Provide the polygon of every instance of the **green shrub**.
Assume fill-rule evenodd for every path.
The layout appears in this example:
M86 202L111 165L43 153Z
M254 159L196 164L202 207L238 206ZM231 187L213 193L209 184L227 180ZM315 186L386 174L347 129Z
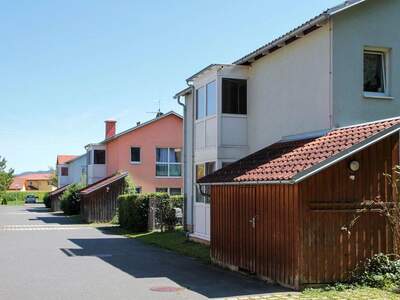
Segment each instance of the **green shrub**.
M121 195L118 198L119 205L118 210L118 214L119 222L121 227L127 229L137 232L142 232L147 231L148 225L149 198L146 194L137 194L134 193Z
M47 192L26 191L22 192L16 191L6 191L4 192L0 192L0 202L3 202L9 204L21 204L25 203L25 197L28 195L34 195L38 197L37 200L39 202L43 202L43 199Z
M400 282L400 260L396 260L387 255L382 254L378 254L367 260L354 271L351 278L351 283L375 288L379 288L392 287Z
M183 195L178 195L176 196L170 196L170 199L172 203L172 206L176 208L180 208L183 212L184 203L184 199Z
M5 199L1 199L1 205L7 205L7 200Z
M156 208L155 215L156 221L159 225L162 232L166 229L169 231L173 230L175 228L177 221L176 215L174 207L174 203L170 197L169 195L164 193L165 194L158 194L156 200Z
M79 214L80 210L80 196L79 192L84 187L80 184L72 184L66 189L60 198L60 205L61 209L64 213L68 215L72 215Z
M51 206L50 196L49 193L46 193L43 197L43 202L46 208L50 208Z

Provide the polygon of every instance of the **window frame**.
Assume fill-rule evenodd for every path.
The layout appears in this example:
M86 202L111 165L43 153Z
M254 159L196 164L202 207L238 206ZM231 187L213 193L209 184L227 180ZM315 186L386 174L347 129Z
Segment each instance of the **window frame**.
M130 149L130 163L133 164L141 164L142 162L141 157L142 159L141 152L141 147L135 146L131 146ZM137 161L133 161L132 158L132 149L139 149L139 160Z
M385 48L364 47L363 52L363 94L365 98L384 98L393 99L390 96L390 49ZM381 55L383 62L382 61L383 84L384 92L373 92L365 91L364 89L365 81L364 83L365 62L364 64L366 54L370 54Z
M183 169L182 156L182 148L176 147L156 147L155 152L155 174L156 178L182 178ZM168 156L168 162L158 162L157 159L157 150L160 149L167 149L168 153L167 158ZM180 162L170 162L170 150L172 149L174 150L179 149L181 153ZM178 176L171 176L170 173L170 166L172 165L179 165L180 167L180 175ZM169 175L157 175L157 165L167 165L167 174Z
M62 168L61 166L60 175L62 177L68 177L69 175L69 168L65 166L63 166ZM62 172L64 171L66 170L66 172Z
M94 149L93 152L93 165L106 165L106 150L100 149ZM94 154L98 151L100 151L104 153L104 163L97 163L96 160L96 154Z
M175 196L182 195L182 188L180 187L156 187L155 190L156 193L168 193L166 194L171 195L171 188L172 189L178 189L180 190L180 194L176 194L171 196ZM166 190L166 192L164 191L160 192L162 191L156 191L161 189Z
M241 117L246 117L248 114L248 86L247 88L248 79L240 78L223 77L222 79L221 77L221 114L224 115L234 116ZM237 82L241 81L246 83L246 90L245 109L245 113L244 113L224 112L224 81L237 81ZM240 106L239 104L239 106L238 109Z
M213 173L213 172L217 171L217 161L208 161L206 162L195 164L195 179L196 181L203 177ZM210 197L207 197L203 195L201 195L198 189L197 185L196 184L195 197L195 204L201 204L205 205L206 204L210 205ZM199 167L202 166L204 173L205 174L201 177L198 177L197 175L198 167ZM210 173L207 172L207 164L213 164L213 171Z
M196 88L195 95L195 121L202 120L213 117L217 115L218 105L218 90L217 81L218 80L214 79L205 84ZM214 106L215 104L214 111L211 115L208 111L209 105L208 107L209 98L208 87L212 84L216 85L215 86L215 96L214 94L215 99ZM198 92L200 89L204 89L205 99L203 106L204 116L200 117L198 115Z

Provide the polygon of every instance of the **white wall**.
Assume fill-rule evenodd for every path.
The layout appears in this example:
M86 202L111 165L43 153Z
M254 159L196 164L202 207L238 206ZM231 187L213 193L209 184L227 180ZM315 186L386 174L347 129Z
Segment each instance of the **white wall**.
M86 154L68 163L69 171L69 179L70 183L86 183L86 178L83 178L82 170L84 167L85 171L87 177L87 154Z
M296 41L254 62L249 70L248 89L248 137L250 154L279 140L284 136L330 128L330 37L329 24Z

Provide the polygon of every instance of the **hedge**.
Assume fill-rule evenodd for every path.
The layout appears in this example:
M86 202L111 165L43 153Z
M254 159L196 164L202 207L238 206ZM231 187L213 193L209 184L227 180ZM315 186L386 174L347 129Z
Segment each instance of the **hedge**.
M128 229L137 232L142 232L147 231L148 222L149 198L144 195L134 194L126 194L118 196L118 211L119 223L122 228Z
M64 191L60 198L60 207L63 212L68 215L72 215L79 214L80 210L80 191L83 187L83 185L79 184L72 184Z
M38 202L43 202L43 199L47 192L26 191L23 192L5 191L7 192L0 192L0 203L4 201L4 202L11 203L9 202L24 203L25 201L25 197L28 195L34 195L38 197Z

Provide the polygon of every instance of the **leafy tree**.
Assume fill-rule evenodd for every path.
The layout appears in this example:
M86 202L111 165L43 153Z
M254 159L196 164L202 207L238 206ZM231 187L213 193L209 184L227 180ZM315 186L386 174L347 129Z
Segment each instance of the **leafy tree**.
M7 170L7 162L5 158L2 158L0 155L0 191L6 191L9 187L11 185L13 178L14 170L10 168L7 172L6 168Z
M54 168L50 166L49 169L50 173L52 174L50 178L50 184L55 187L58 187L58 177L56 172Z

